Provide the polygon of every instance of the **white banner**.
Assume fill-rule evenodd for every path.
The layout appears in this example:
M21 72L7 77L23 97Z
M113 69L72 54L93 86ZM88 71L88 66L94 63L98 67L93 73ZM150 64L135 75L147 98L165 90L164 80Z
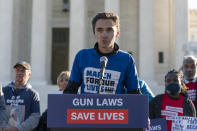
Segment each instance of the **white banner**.
M179 116L175 116L174 118L173 116L172 125L172 131L197 131L197 118L195 117Z

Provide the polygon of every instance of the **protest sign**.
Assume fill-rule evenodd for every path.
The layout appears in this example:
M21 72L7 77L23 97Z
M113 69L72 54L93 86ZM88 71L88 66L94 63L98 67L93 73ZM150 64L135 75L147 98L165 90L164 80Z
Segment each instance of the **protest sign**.
M82 95L60 94L50 94L48 98L48 108L47 127L59 127L63 128L65 127L82 128L86 127L91 128L148 128L148 95L137 95L133 94L131 95L127 94L121 95L95 95L91 94L87 95Z
M177 117L173 117L172 124L172 131L197 131L197 118L195 117L180 116L175 116Z
M157 119L151 119L150 122L151 123L150 128L149 128L145 131L168 131L167 126L166 119L164 118L159 118Z

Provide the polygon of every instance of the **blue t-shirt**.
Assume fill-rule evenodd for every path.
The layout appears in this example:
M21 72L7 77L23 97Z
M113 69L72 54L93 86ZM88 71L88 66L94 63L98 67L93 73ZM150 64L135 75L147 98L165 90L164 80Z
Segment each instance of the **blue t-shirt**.
M108 60L105 71L101 88L100 94L124 94L125 92L125 88L127 88L127 91L132 91L137 89L138 87L138 77L137 72L134 61L131 55L123 51L119 50L116 54L109 56L105 56L109 59ZM70 78L68 79L75 82L81 84L81 94L88 94L97 93L99 80L100 72L100 58L101 56L97 53L95 49L91 48L92 49L84 49L78 52L75 58L72 69Z

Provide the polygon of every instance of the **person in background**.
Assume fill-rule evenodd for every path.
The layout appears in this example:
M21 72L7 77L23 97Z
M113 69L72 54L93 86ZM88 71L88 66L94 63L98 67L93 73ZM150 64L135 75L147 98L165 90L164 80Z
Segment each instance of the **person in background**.
M70 76L70 72L68 71L62 71L57 78L57 84L59 88L59 91L61 91L61 95L62 94L68 83L69 78Z
M168 72L165 77L165 93L163 94L158 95L150 102L149 107L149 117L150 119L161 118L166 118L167 122L168 131L171 131L172 121L173 116L188 116L195 117L196 115L196 111L194 106L191 100L188 98L187 93L187 88L184 83L183 77L181 73L174 70L172 70Z
M151 102L154 97L155 97L150 88L144 80L139 80L139 88L142 94L147 94L148 96L148 101Z
M55 92L55 94L63 94L63 92L66 87L67 86L70 75L70 72L68 71L62 71L57 78L57 83L59 90L59 92ZM37 129L36 127L37 131L49 131L52 129L48 128L47 127L47 108L42 114L42 115L39 122Z
M196 74L197 62L196 58L193 56L185 56L183 62L181 69L182 69L183 75L184 77L184 81L186 85L188 88L188 97L191 99L195 106L196 111L197 109L197 90L196 92L197 88L197 79Z
M37 127L39 121L40 115L40 100L38 92L32 88L32 87L28 82L29 79L31 75L31 68L30 64L24 61L23 61L16 63L14 66L14 72L15 80L9 83L7 86L3 87L3 90L6 106L10 116L8 121L6 127L4 127L4 131L30 131Z

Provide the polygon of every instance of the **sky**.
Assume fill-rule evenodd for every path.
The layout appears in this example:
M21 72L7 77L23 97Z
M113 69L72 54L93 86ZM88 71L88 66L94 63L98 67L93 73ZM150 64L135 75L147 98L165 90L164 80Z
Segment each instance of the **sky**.
M197 9L197 0L188 0L188 5L189 9Z

